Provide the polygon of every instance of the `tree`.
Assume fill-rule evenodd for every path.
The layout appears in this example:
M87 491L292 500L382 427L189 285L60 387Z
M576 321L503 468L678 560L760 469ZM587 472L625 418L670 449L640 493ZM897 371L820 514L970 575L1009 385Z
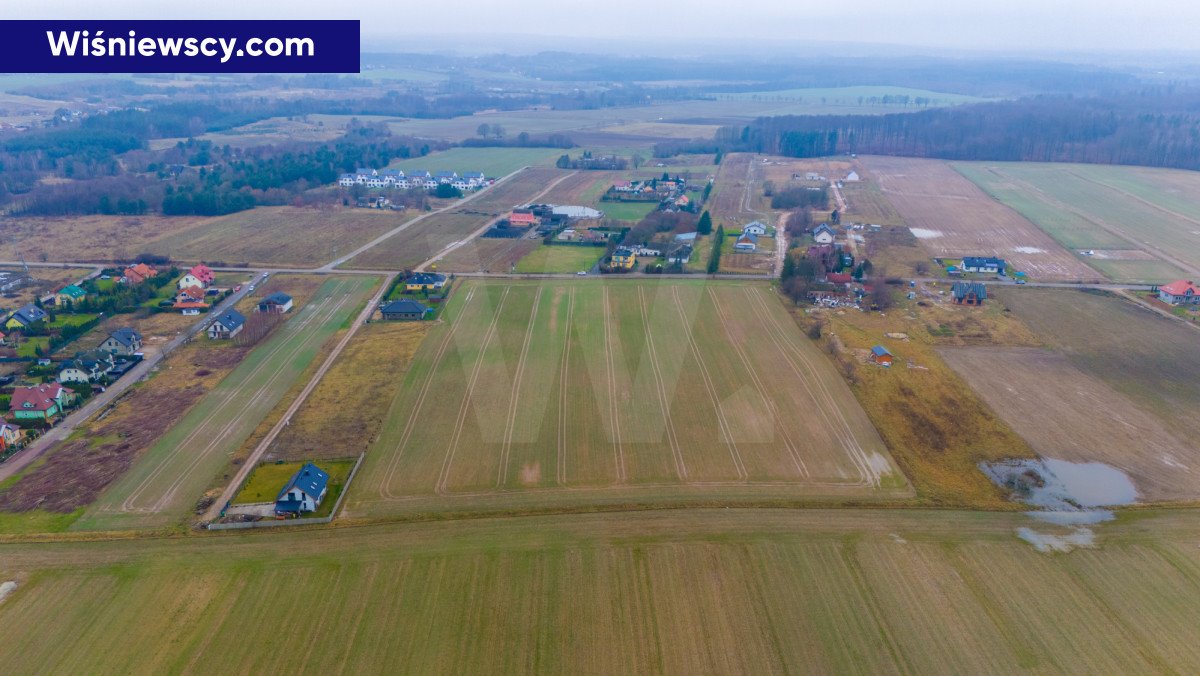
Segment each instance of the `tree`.
M439 183L434 193L437 198L455 198L463 196L461 190L448 183Z
M774 181L770 180L765 180L763 183L763 195L766 197L772 197L775 191L775 186Z
M668 172L664 171L660 180L664 181L668 181L670 180Z
M835 209L831 213L830 218L831 222L835 224L840 223L840 214L839 210Z
M872 308L877 309L882 312L891 307L893 301L891 291L886 284L882 277L877 277L872 280L872 291L870 297Z
M701 235L709 235L712 231L712 220L708 211L706 210L701 215L697 223L697 232Z
M493 124L491 127L491 131L493 136L498 139L503 137L505 134L505 129L501 125L497 124Z
M638 168L644 164L645 158L641 155L636 153L631 156L631 164L634 169Z
M481 123L477 128L477 135L481 137L486 138L491 134L491 125L485 123Z
M705 186L702 193L702 201L707 201L711 195L713 183L711 180Z
M725 234L722 224L717 229L713 239L713 245L708 264L707 271L710 275L718 272L723 242Z

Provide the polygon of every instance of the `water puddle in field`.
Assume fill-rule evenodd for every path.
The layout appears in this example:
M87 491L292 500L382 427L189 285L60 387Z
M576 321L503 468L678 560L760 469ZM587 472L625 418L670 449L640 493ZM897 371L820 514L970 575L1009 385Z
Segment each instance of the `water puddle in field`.
M3 602L11 593L15 591L18 585L16 581L9 580L0 584L0 602Z
M997 485L1011 491L1011 498L1038 508L1027 514L1040 524L1036 527L1020 527L1016 534L1042 552L1067 552L1077 547L1093 547L1095 532L1089 527L1114 519L1112 511L1103 508L1135 503L1138 492L1129 477L1124 472L1104 463L1077 463L1049 458L1032 460L1015 460L981 464L980 469Z
M1019 253L1030 254L1034 254L1045 253L1045 250L1040 248L1029 246L1018 246L1014 247L1014 251Z
M943 233L939 231L930 229L911 227L913 228L909 228L913 235L919 239L930 239L942 237Z

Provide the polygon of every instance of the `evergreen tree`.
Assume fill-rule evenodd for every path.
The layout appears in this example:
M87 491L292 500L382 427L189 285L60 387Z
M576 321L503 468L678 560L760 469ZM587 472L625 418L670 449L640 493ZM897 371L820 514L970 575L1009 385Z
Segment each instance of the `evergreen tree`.
M708 211L706 209L701 215L697 223L697 232L701 235L707 235L712 233L712 220Z
M708 264L707 271L710 275L718 272L721 253L725 233L722 224L717 229L714 238L713 245Z

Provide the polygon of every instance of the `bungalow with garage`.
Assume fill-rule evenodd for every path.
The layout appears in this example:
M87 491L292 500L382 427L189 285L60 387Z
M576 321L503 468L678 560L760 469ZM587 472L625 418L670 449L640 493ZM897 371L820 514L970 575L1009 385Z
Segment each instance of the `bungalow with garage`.
M419 320L424 318L431 309L418 302L408 299L402 299L381 305L380 312L384 320Z
M447 278L445 275L438 273L415 273L405 280L405 287L406 291L417 291L441 289L445 285Z
M142 263L125 268L120 279L122 283L133 285L139 284L157 275L158 271L155 267Z
M29 387L18 387L14 389L11 400L10 409L17 420L44 420L49 421L62 414L65 409L74 399L74 392L58 383L44 383Z
M195 287L206 288L215 282L215 273L209 268L202 264L198 264L185 273L177 283L177 288L182 289L189 287Z
M275 505L276 514L282 516L297 516L303 513L310 513L316 511L327 492L329 475L311 463L306 463L291 477L278 494Z
M1005 274L1006 264L1003 259L992 257L964 257L960 267L963 271L981 273Z
M986 285L976 282L958 281L953 283L951 291L954 304L972 306L982 306L987 297Z
M821 245L832 244L836 237L834 230L829 225L822 223L815 228L812 233L813 238L816 243Z
M114 366L114 362L112 353L100 350L76 354L75 358L62 363L57 379L59 383L88 383L101 381L105 378Z
M1159 301L1173 305L1200 305L1200 287L1190 280L1178 280L1168 284L1160 286L1158 291Z
M14 425L8 423L0 422L0 450L6 450L12 448L20 443L21 437L21 430Z
M13 312L5 322L5 327L9 329L20 329L28 327L33 324L40 321L46 321L49 317L48 313L35 305L28 304Z
M55 295L55 304L61 307L75 305L86 297L86 291L77 285L71 284L59 290Z
M880 345L876 345L871 350L870 358L871 363L886 367L890 367L894 360L893 356L887 349Z
M229 309L216 317L209 325L207 330L207 334L210 339L229 339L234 337L243 329L245 322L245 317L239 312L233 309Z
M133 355L141 350L143 343L141 334L130 327L123 327L114 331L100 344L99 349L118 355Z
M759 221L753 221L743 227L742 233L758 236L764 236L767 232L767 227Z
M288 312L293 306L293 298L286 294L281 292L274 292L262 300L257 306L258 313L281 314Z
M733 247L735 251L742 252L755 252L757 245L757 236L750 234L742 233L737 239Z

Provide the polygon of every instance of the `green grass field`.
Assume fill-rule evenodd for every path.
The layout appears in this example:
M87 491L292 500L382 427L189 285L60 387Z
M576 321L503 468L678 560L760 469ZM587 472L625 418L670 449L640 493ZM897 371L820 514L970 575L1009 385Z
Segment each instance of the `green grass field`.
M521 509L557 505L718 498L789 498L837 495L881 499L912 495L877 434L826 356L805 338L767 285L725 283L569 280L542 283L461 283L443 315L445 323L433 328L415 358L350 495L348 513L382 515L426 509Z
M511 173L525 166L544 166L553 165L554 161L566 151L561 149L549 148L452 148L422 157L406 159L393 162L389 167L406 171L425 170L432 172L450 170L461 173L468 171L480 171L489 177L498 178Z
M595 247L539 244L538 247L520 259L516 265L515 272L520 273L571 273L581 271L590 271L605 253L605 247Z
M603 211L607 218L629 221L639 221L658 207L658 202L613 202L607 201L597 203L597 208Z
M1200 668L1200 524L1193 510L1148 514L1099 528L1098 547L1048 557L1016 538L1013 529L1036 523L1022 515L903 511L734 509L587 514L225 534L217 537L1 544L0 578L19 585L0 606L0 657L7 673L481 673L1072 673L1196 673Z
M187 515L230 458L267 415L315 357L323 344L350 319L377 280L369 277L333 278L325 282L316 294L214 388L173 428L142 456L122 478L112 485L72 528L90 530L164 527L178 522Z
M1115 281L1160 282L1187 276L1173 261L1200 269L1200 174L1188 171L1111 166L1027 163L955 163L953 167L987 192L1037 225L1070 250L1098 250L1088 261Z

